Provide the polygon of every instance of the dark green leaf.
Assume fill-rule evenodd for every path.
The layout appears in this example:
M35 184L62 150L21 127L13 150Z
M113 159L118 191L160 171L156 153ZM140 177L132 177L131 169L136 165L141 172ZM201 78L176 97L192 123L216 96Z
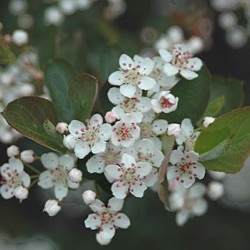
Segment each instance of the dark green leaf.
M176 122L180 123L184 118L190 118L193 123L197 122L202 116L207 108L208 103L210 95L210 75L207 69L204 64L201 70L197 72L199 76L192 80L181 79L177 84L171 91L174 96L179 97L179 101L177 109L173 112L168 114L162 114L160 117L169 121L170 122Z
M239 171L242 167L246 159L250 153L250 107L245 107L247 108L238 109L231 112L223 115L217 119L205 129L200 134L195 144L195 151L199 153L203 158L202 164L209 170L220 171L228 173L235 173Z
M69 88L70 85L73 81L76 75L74 70L71 64L65 60L61 59L54 59L49 61L46 65L45 70L45 82L48 88L53 102L55 106L59 116L60 121L69 122L72 120L72 109L71 102L68 96Z
M58 123L57 113L52 102L46 99L38 97L24 97L16 100L8 104L7 106L1 114L2 114L9 124L12 127L25 136L44 146L56 151L61 152L66 151L62 143L62 137L58 136L58 137L53 136L49 133L47 128L44 128L45 124L49 122L51 128L51 123L55 125Z

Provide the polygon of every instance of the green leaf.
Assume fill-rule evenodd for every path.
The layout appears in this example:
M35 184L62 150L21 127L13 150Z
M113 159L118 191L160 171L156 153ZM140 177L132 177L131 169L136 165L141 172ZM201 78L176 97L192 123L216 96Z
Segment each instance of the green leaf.
M57 114L54 106L52 102L44 98L36 97L29 96L18 99L8 104L2 113L1 113L8 123L12 127L25 136L44 146L56 151L61 152L66 152L65 148L62 143L63 138L59 135L55 137L56 136L51 136L51 133L48 133L48 128L47 126L51 127L51 124L57 124L58 122Z
M165 157L161 165L159 170L158 183L158 195L160 199L166 208L170 210L170 206L168 198L168 182L166 178L166 175L169 162L170 155L174 146L175 141L175 137L172 135L170 136L163 136L162 139L163 147L163 151L165 155Z
M86 73L79 75L72 83L69 90L69 97L71 100L73 112L73 118L79 120L84 121L90 117L97 95L98 87L98 82L96 78Z
M215 114L207 115L208 116L212 116L216 117L223 114L231 111L242 106L243 102L243 82L239 80L231 78L214 77L213 75L211 82L211 93L210 102L213 102L219 98L223 96L224 96L225 101L222 107Z
M179 97L179 101L177 109L173 112L168 114L162 114L160 117L170 122L176 122L180 123L184 118L190 118L193 123L197 122L202 116L207 108L210 95L210 74L205 65L204 64L202 68L198 73L198 77L192 80L181 79L177 84L171 91L171 92L175 97Z
M224 105L225 105L226 99L224 95L223 95L219 97L218 97L210 102L208 105L207 109L204 115L204 117L217 117L218 115L221 111Z
M72 107L71 102L68 96L69 89L70 83L75 79L76 74L71 64L65 60L61 59L53 59L48 62L45 67L45 82L48 88L53 102L55 106L59 116L60 121L69 122L72 120Z
M238 109L231 112L223 115L217 119L205 129L200 134L195 144L195 151L201 155L202 164L209 170L220 171L228 173L235 173L239 171L242 167L246 159L250 153L250 107L246 107L244 108Z
M3 37L0 37L0 65L5 64L7 64L15 62L16 59L13 53L7 44L4 42Z

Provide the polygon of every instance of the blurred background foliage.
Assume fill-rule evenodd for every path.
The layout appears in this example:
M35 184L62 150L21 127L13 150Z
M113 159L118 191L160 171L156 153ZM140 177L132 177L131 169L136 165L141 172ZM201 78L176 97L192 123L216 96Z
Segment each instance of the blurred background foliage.
M207 47L198 56L204 61L212 74L227 77L233 77L244 81L244 105L250 105L250 42L239 48L233 48L225 41L225 32L217 23L219 13L211 7L210 1L195 0L191 1L179 0L126 0L126 11L115 19L107 19L103 13L103 8L108 5L106 0L96 1L91 8L68 16L60 27L44 25L43 16L45 8L49 5L49 1L35 0L29 0L28 11L34 18L34 24L29 30L31 44L37 45L40 69L44 69L47 60L54 57L67 58L78 72L89 72L99 79L101 93L106 93L107 88L105 84L108 76L118 67L118 59L121 53L125 53L131 56L142 51L147 52L149 48L153 46L155 40L173 24L178 25L183 28L186 36L198 35L206 41ZM167 212L153 191L146 192L145 199L130 198L125 204L124 213L128 214L132 222L131 227L127 230L119 230L116 236L110 245L101 248L95 240L95 233L85 228L83 222L86 218L89 211L76 194L71 196L63 202L65 206L60 214L52 218L42 212L43 206L47 196L32 188L30 198L20 204L16 199L6 201L0 198L0 250L4 250L12 244L13 249L28 249L26 242L33 242L37 237L46 243L40 250L53 249L65 250L74 249L146 249L172 249L176 250L197 249L243 250L249 249L250 243L249 233L250 229L250 196L235 205L234 201L228 202L219 201L215 203L210 202L208 211L204 216L192 219L182 227L176 226L174 213ZM17 17L12 15L8 9L10 0L1 0L0 5L0 20L4 25L4 33L12 33L17 27ZM25 139L21 139L17 142L21 149L36 147L36 151L43 152L47 150ZM1 144L0 153L0 165L7 161L6 150L9 145ZM250 190L250 184L242 187ZM241 9L236 14L242 16ZM79 190L78 196L82 197ZM243 17L241 23L245 21Z

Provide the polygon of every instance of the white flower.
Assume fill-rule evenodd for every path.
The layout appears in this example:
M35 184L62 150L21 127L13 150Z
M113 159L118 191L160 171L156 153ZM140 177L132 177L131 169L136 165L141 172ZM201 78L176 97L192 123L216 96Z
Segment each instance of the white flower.
M7 148L7 153L8 157L13 157L18 156L20 152L18 147L14 145L11 146Z
M105 151L106 147L106 141L110 139L111 133L111 124L103 124L103 118L98 114L94 114L88 122L87 126L83 123L74 119L69 125L69 130L70 134L64 138L64 145L70 149L74 149L75 154L78 158L82 159L91 152L95 154L100 153Z
M116 165L120 163L121 157L121 152L122 150L120 146L114 146L113 144L109 143L108 144L105 151L105 152L97 154L93 156L87 161L86 166L89 173L103 173L106 166L111 165Z
M69 179L74 182L81 182L82 178L82 172L78 169L74 168L70 170L69 175Z
M94 202L96 198L96 193L91 190L86 190L82 195L82 196L84 203L88 205Z
M148 90L154 87L156 83L155 80L150 77L149 76L152 71L154 66L154 62L149 58L142 58L138 56L135 56L133 61L129 56L125 55L127 54L122 54L119 60L120 70L115 72L110 75L108 79L109 83L113 85L120 86L120 90L121 94L127 97L131 98L136 94L137 88L144 90Z
M34 162L36 157L35 158L35 154L33 150L25 150L21 152L20 156L21 160L28 163L32 163Z
M55 216L61 209L61 205L60 207L57 200L50 200L52 199L48 200L45 204L45 206L43 210L43 211L48 213L49 216Z
M181 132L181 129L180 124L177 123L173 123L168 125L168 129L167 134L170 135L174 135L175 137L179 137Z
M15 188L14 192L14 196L18 199L21 201L20 202L28 197L28 193L29 193L28 189L23 187L24 186L19 186Z
M30 184L30 177L25 171L24 173L24 168L22 163L19 159L11 158L10 158L8 163L3 164L1 167L1 174L2 178L1 182L2 186L1 185L0 192L1 194L4 199L8 199L12 198L15 194L15 189L18 187L22 186L27 188Z
M144 191L148 188L145 182L146 177L151 173L152 167L148 162L140 162L136 163L135 158L130 155L124 153L122 157L121 164L119 165L110 165L106 167L104 173L108 180L113 183L111 189L113 194L116 198L121 199L125 198L129 192L135 196L140 198L144 195Z
M206 186L201 183L197 183L189 189L185 189L179 186L176 189L170 196L169 199L172 211L177 211L176 217L176 221L177 225L181 226L185 224L187 221L189 217L196 216L200 216L204 214L206 212L207 208L207 204L206 200L202 198L205 195L206 191Z
M14 44L18 46L22 46L28 43L28 33L26 31L22 30L15 30L12 35L12 40Z
M202 164L198 162L199 154L193 151L185 151L184 153L180 150L173 150L170 157L170 166L168 169L167 174L167 178L170 182L171 181L175 179L180 183L186 188L188 188L195 182L195 178L201 179L204 178L205 173L205 169L203 165Z
M48 154L43 154L41 157L41 161L44 167L49 169L40 174L39 179L38 185L43 188L46 189L54 187L55 197L59 200L61 200L68 195L68 188L70 188L75 189L79 187L79 183L77 182L72 181L69 177L69 171L74 168L75 162L75 158L69 155L63 155L59 157L54 153L46 153Z
M204 127L208 127L209 125L215 121L215 118L211 117L205 117L203 120L203 125Z
M224 188L223 184L220 184L222 183L215 181L213 181L209 183L207 193L208 197L212 200L216 200L220 198L224 193Z
M56 7L53 6L49 7L45 10L44 15L45 23L49 25L53 25L58 26L64 21L64 17L63 13Z
M106 206L105 207L104 203L97 199L92 203L90 204L90 208L92 209L94 213L88 215L88 217L84 222L86 227L91 229L94 230L98 229L99 230L98 237L98 241L101 245L103 241L107 244L108 244L115 234L115 230L119 228L127 229L130 225L130 221L128 217L124 214L119 212L122 208L124 201L124 200L113 197L113 198L109 199L108 205Z
M159 93L159 94L156 98L151 100L152 108L156 113L162 113L160 112L168 113L173 112L177 107L179 98L178 97L174 97L170 92L171 91L163 91Z
M173 47L172 53L171 53L166 50L160 49L159 52L162 58L166 63L164 67L164 71L168 76L172 76L177 74L178 72L182 76L188 80L191 80L199 76L198 75L198 74L193 71L198 71L200 70L202 66L202 62L199 58L195 57L191 54L190 53L185 45L178 44Z
M116 105L112 110L112 111L119 120L122 116L129 113L135 116L137 124L138 123L140 123L142 119L143 115L143 113L147 112L151 110L151 102L150 98L145 97L141 96L142 92L139 90L135 93L134 97L130 98L124 96L120 93L119 89L114 87L115 88L111 88L108 92L108 97L111 103L115 104Z
M121 120L115 123L112 130L111 140L114 145L117 146L122 145L120 146L128 147L132 146L136 139L137 140L139 138L140 134L140 129L136 124L136 118L134 117L135 116L130 114L126 114L122 116Z

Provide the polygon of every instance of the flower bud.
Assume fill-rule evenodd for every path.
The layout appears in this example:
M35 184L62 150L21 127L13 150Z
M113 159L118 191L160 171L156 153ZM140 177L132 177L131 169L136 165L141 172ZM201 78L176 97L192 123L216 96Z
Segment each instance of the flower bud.
M20 156L21 160L27 163L31 163L35 161L35 154L33 150L26 150L22 152L21 152Z
M20 152L18 147L14 145L11 146L7 148L7 153L8 157L14 157L18 156Z
M216 182L214 181L209 184L207 194L211 200L216 200L220 198L224 193L224 189L223 185L219 182Z
M76 182L80 182L82 179L82 172L79 170L75 168L73 168L69 173L69 177L71 181Z
M94 202L96 198L96 193L91 190L86 190L82 195L82 197L84 201L84 203L88 205Z
M48 213L49 216L55 216L61 209L61 207L59 205L57 200L50 200L52 199L48 200L45 204L43 211Z
M109 238L102 237L104 236L99 233L96 234L96 239L99 244L102 245L108 245L111 241L112 237L111 239Z
M23 186L19 186L15 188L14 193L15 197L20 200L20 202L28 197L28 193L29 193L27 188L24 188Z
M203 125L204 127L208 127L209 125L215 121L215 118L211 117L205 117L203 120Z
M111 111L110 111L106 113L105 118L106 122L111 123L115 122L117 119L116 115Z
M181 131L181 129L180 124L176 123L171 123L173 124L169 124L168 127L167 134L170 135L175 135L173 136L178 137L180 135Z
M64 122L61 122L57 124L56 127L56 131L61 134L64 134L68 132L68 124Z
M24 45L28 43L28 35L26 31L22 30L15 30L12 35L12 41L15 45L20 46Z

